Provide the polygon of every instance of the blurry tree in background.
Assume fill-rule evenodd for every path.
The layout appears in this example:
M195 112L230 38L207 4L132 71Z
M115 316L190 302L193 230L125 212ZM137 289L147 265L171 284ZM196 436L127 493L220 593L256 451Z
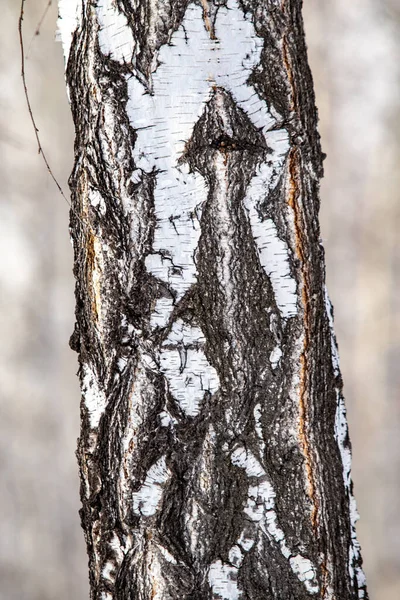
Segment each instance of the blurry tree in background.
M400 18L397 0L360 0L350 3L340 0L305 0L304 12L310 60L315 83L323 148L328 155L322 187L321 221L327 261L328 285L334 306L353 449L353 475L361 520L357 523L371 598L378 600L397 600L400 593L400 504L399 379L400 305L395 293L400 287L400 248L395 239L400 226L400 177L398 167L400 156L400 105L399 94ZM74 453L79 425L79 392L76 376L76 356L67 348L74 318L72 255L68 237L68 211L39 158L23 97L20 73L17 28L19 2L3 0L0 43L0 238L1 252L0 275L1 395L0 556L1 600L87 599L87 559L77 513L79 483ZM72 166L73 128L64 87L62 49L54 43L56 8L54 1L40 33L30 47L27 63L28 82L42 140L64 189ZM27 47L48 1L30 0L26 4L25 31Z

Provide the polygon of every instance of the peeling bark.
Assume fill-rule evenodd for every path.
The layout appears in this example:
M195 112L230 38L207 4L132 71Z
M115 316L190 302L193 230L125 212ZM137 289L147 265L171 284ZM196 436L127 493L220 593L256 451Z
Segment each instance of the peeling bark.
M243 599L349 599L368 598L355 531L356 511L350 475L351 455L331 308L325 287L324 257L319 235L319 180L323 172L311 75L308 69L300 0L159 1L155 0L60 0L60 30L66 57L66 76L76 130L75 165L70 181L72 196L71 231L75 256L77 323L70 345L79 352L82 427L77 451L81 474L82 522L88 549L92 600Z

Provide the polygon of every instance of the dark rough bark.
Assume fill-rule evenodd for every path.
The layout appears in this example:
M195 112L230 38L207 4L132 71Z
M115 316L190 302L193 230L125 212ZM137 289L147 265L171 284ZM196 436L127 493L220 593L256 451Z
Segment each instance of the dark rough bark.
M194 4L179 0L155 3L148 0L84 1L78 4L71 49L67 48L67 80L76 130L75 167L70 182L72 193L71 230L75 254L77 325L70 344L78 351L83 394L78 458L81 472L82 522L88 548L92 599L294 599L319 598L343 600L368 597L354 528L356 515L350 477L350 449L329 303L324 284L324 255L318 234L319 184L322 164L312 80L307 62L300 0L249 0Z

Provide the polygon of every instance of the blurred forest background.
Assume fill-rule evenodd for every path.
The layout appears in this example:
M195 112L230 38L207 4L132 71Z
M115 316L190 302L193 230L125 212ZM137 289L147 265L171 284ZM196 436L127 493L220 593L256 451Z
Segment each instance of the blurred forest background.
M310 63L313 71L323 147L328 156L322 186L321 225L327 260L327 281L334 306L353 448L353 475L360 517L358 531L372 600L398 600L400 596L400 248L399 240L400 217L400 2L396 0L303 0ZM23 95L17 27L19 0L1 0L0 39L0 362L0 600L84 600L88 599L87 561L79 517L78 471L74 454L79 425L79 397L76 355L67 347L74 320L72 253L68 232L68 208L50 178L38 152ZM64 83L62 47L54 42L57 2L53 0L38 36L33 35L49 0L27 0L24 19L27 79L41 138L55 174L66 191L73 158L73 129Z

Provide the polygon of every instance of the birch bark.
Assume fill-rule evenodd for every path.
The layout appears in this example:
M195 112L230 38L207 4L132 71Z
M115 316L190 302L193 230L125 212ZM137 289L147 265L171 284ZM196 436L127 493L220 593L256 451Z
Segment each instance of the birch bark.
M71 232L75 252L76 326L70 345L78 351L82 392L80 437L77 451L81 476L82 522L88 549L92 600L321 599L353 600L368 597L354 525L357 517L350 475L351 453L331 309L324 282L324 258L319 236L318 211L322 162L311 74L308 69L300 0L170 0L60 0L60 30L66 58L66 76L76 131L75 164L70 183L72 193Z

